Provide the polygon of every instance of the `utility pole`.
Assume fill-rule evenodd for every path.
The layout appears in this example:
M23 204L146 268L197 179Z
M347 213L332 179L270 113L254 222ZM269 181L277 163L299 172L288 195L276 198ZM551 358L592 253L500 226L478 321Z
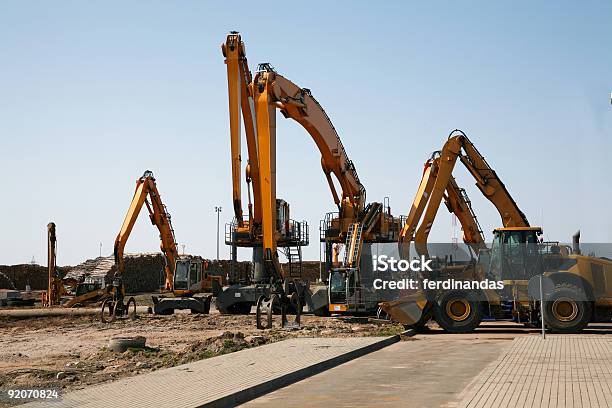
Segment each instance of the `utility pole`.
M216 252L216 256L217 262L219 259L219 238L220 218L220 214L222 210L222 207L220 206L215 206L215 211L217 214L217 223Z
M103 245L101 241L99 244L99 257L102 257L102 247Z

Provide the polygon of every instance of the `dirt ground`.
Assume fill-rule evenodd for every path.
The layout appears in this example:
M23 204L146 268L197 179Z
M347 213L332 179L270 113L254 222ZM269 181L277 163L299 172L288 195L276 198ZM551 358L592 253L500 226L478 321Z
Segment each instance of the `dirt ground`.
M67 391L160 369L285 339L291 337L342 337L388 335L399 333L403 330L402 326L334 318L323 318L307 315L302 316L301 329L290 331L281 329L259 330L255 329L255 316L222 315L215 313L208 315L193 315L189 313L177 313L169 316L142 315L136 320L120 320L108 325L100 322L97 316L81 316L43 317L23 319L0 317L0 388L15 387L59 387ZM130 349L123 353L110 352L106 347L110 338L117 336L145 336L147 340L144 349Z

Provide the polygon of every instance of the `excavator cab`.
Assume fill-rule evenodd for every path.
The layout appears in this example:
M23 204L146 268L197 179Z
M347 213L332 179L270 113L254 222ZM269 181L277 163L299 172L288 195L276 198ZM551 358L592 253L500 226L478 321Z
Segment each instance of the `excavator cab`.
M190 296L197 293L207 292L211 292L215 297L222 288L222 276L214 275L208 272L207 267L202 259L198 258L181 258L176 261L174 280L174 293L178 296Z
M357 269L355 268L334 268L330 270L328 282L329 288L329 308L331 312L347 312L347 301L354 293Z
M174 277L174 288L175 292L196 292L201 290L202 270L202 264L201 260L191 259L177 259Z
M206 275L203 265L203 260L199 258L189 257L176 259L173 281L173 292L174 297L159 296L153 296L154 313L162 315L173 314L175 309L185 310L189 309L194 313L200 313L207 314L209 313L212 294L204 294L206 285L206 279L202 277Z
M487 259L489 266L489 274L498 280L527 280L541 272L539 269L541 267L539 247L539 238L542 234L542 229L539 227L512 227L510 228L499 228L494 230L494 238L490 250L487 255Z

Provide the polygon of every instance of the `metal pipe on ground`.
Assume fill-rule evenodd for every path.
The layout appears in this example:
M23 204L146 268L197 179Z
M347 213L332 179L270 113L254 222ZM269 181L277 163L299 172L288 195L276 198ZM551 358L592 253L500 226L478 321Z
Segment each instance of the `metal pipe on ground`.
M78 316L95 315L100 313L100 308L64 308L58 307L56 308L31 308L9 309L4 310L0 309L0 317L28 318L31 317L43 317L66 316ZM147 306L137 306L137 314L147 314L149 309Z

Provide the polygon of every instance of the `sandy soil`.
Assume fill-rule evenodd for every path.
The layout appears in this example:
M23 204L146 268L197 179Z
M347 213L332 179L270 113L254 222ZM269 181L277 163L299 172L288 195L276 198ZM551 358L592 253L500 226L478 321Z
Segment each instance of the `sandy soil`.
M99 322L97 316L59 317L46 317L22 319L0 317L0 388L20 386L50 387L57 386L67 391L193 361L285 339L289 337L310 336L330 337L388 335L400 332L403 328L399 325L356 322L350 319L322 318L304 315L300 329L291 331L280 329L256 330L254 315L242 316L212 314L208 315L193 315L186 312L169 316L141 315L135 321L123 319L109 325ZM122 354L106 350L109 339L115 336L138 336L147 337L146 349L130 349Z

